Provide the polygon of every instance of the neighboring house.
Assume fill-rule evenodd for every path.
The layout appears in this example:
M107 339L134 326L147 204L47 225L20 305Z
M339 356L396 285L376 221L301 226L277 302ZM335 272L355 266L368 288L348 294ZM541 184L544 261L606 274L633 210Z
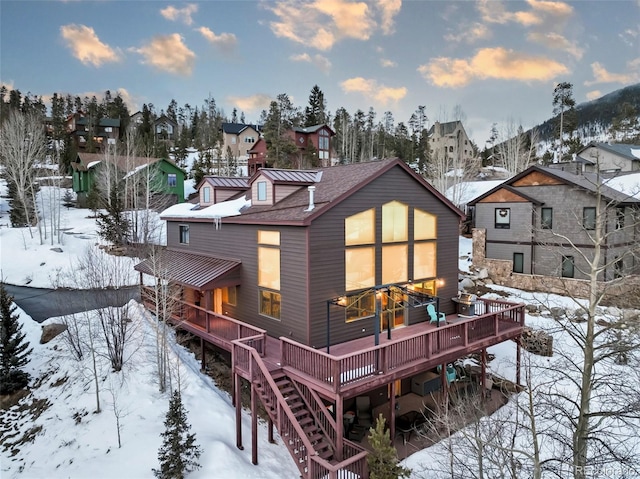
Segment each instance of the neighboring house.
M304 168L320 166L325 167L331 165L331 153L332 149L331 138L336 134L326 123L307 127L295 127L291 130L287 132L287 136L291 139L296 146L296 151L291 157L291 163L302 169ZM253 175L259 168L264 168L273 166L268 157L267 146L264 138L261 138L249 152L248 169L249 175Z
M199 204L201 208L225 201L241 193L246 192L248 188L248 182L249 178L243 177L231 177L205 176L201 182L196 187L198 194Z
M249 156L249 152L260 139L260 133L261 129L259 125L255 125L238 123L222 123L221 127L222 133L222 142L220 146L220 154L221 158L226 158L229 152L236 161L238 166L242 168L246 167Z
M458 317L454 300L458 297L458 232L463 213L399 159L393 159L308 170L260 169L247 181L247 190L212 206L175 205L160 214L167 223L167 249L158 262L145 261L136 266L137 271L171 280L182 288L182 300L173 317L178 326L201 338L204 365L205 342L231 352L237 420L237 447L242 447L240 378L247 379L252 391L252 422L257 421L256 401L261 401L305 478L334 477L349 470L350 477L366 477L366 451L353 441L361 440L378 412L385 416L395 439L396 417L414 409L410 404L422 404L433 390L447 394L448 382L435 368L477 351L483 359L488 346L518 337L523 329L524 305L480 299L470 317ZM199 185L202 199L204 189L229 182L229 178L206 179ZM446 317L449 324L439 324L435 313L431 322L427 306ZM143 300L152 308L152 288L143 287ZM481 361L480 382L485 385L485 361ZM257 464L256 441L252 441L253 462Z
M486 231L485 244L483 254L474 255L474 261L479 258L510 261L512 273L582 279L588 279L587 260L592 261L595 246L590 238L594 233L596 223L597 191L597 176L592 174L576 175L559 169L533 166L467 203L473 209L473 227ZM632 255L625 254L640 241L640 227L637 223L640 209L640 200L604 185L600 189L600 208L604 218L603 232L606 236L602 245L601 264L606 266L599 276L599 280L607 281L640 272L640 262Z
M460 162L474 159L473 147L461 121L452 121L443 123L435 122L428 131L431 158L448 158L459 164Z
M165 115L162 115L154 121L154 129L156 140L161 141L165 141L172 142L177 138L178 128L178 124L170 118Z
M169 160L156 158L142 157L128 157L117 155L86 153L79 152L75 161L71 163L73 183L73 190L78 194L78 202L82 205L86 204L87 197L91 190L96 188L97 176L103 167L104 162L114 166L119 176L124 180L143 174L153 167L151 188L154 194L165 196L169 203L184 203L184 188L185 172Z
M603 173L611 173L615 174L620 173L636 171L640 171L640 145L599 143L591 142L577 153L576 160L580 161L583 166L583 172L595 172L598 170Z
M120 119L102 118L98 120L97 125L92 125L91 119L82 112L78 112L68 116L65 125L66 130L72 137L78 150L82 150L87 149L90 145L97 151L101 152L106 150L107 145L115 145L119 137L120 125Z

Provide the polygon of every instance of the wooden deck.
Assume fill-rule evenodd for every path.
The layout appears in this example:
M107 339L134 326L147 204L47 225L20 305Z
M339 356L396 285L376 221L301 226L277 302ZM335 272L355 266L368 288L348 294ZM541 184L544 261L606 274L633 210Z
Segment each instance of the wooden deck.
M475 310L483 313L470 317L447 315L447 324L439 326L425 322L392 330L390 340L386 330L381 332L376 346L373 335L330 346L330 353L312 348L284 337L274 338L267 335L265 331L232 318L217 314L194 305L182 302L173 316L174 323L208 342L231 352L234 366L242 376L249 376L246 348L239 348L234 342L241 339L244 345L255 348L269 370L273 371L281 368L291 377L309 386L327 398L356 396L391 382L446 363L504 341L518 337L522 332L524 325L524 305L495 300L480 299Z

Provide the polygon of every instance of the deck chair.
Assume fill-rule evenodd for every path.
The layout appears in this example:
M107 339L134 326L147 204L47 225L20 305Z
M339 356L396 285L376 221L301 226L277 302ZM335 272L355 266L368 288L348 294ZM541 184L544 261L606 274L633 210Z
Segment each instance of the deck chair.
M435 323L437 324L442 323L446 324L446 314L437 312L434 305L431 303L427 305L426 309L428 314L430 318L430 323Z
M369 396L357 396L356 399L356 416L358 424L362 426L368 427L372 427L372 414L371 409L370 400Z

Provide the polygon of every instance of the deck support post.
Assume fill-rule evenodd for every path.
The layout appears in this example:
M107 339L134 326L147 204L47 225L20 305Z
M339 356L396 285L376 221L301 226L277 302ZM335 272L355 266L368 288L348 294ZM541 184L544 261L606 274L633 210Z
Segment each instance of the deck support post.
M482 349L481 352L481 381L480 379L481 396L484 400L486 397L486 392L485 388L486 384L486 366L487 360L486 349Z
M205 342L203 338L200 338L201 348L201 371L204 372L206 371L206 353Z
M235 385L235 392L236 424L236 444L238 449L243 450L244 448L242 444L242 429L241 414L242 404L240 387L241 387L239 379L236 374L233 374L234 381Z
M258 433L257 424L257 418L258 414L257 409L256 393L255 388L252 381L251 388L251 420L252 448L252 464L258 465L258 442L257 437Z
M443 407L446 406L449 395L449 386L447 378L446 369L446 364L441 364L440 367L441 392L441 403Z
M390 422L389 426L390 432L390 438L393 445L395 438L395 426L396 406L397 402L396 401L396 386L395 381L391 381L390 386L390 392L391 396L390 399ZM374 422L378 418L373 418Z
M521 339L519 336L516 340L517 349L516 350L516 384L518 387L521 386Z
M337 430L336 439L336 449L334 455L336 460L340 461L343 459L344 429L344 408L343 399L340 395L336 395L335 399L336 421Z
M268 439L269 443L275 443L273 432L274 430L274 425L272 420L269 416L268 423Z

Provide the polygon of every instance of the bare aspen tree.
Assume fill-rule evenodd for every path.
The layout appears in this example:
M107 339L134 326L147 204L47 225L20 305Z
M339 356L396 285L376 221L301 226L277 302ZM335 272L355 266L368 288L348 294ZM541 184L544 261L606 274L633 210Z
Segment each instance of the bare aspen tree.
M4 174L15 190L16 202L13 207L22 209L31 238L33 237L32 227L37 218L33 218L29 207L30 201L33 201L33 208L37 208L35 201L34 179L33 168L35 163L44 159L46 152L46 140L43 125L38 116L31 114L24 114L18 111L12 111L9 116L2 124L0 131L0 164L5 167Z
M513 118L509 118L499 131L498 143L495 146L495 154L497 165L504 167L512 176L523 171L529 167L534 160L536 151L535 149L538 142L538 132L534 129L527 133L522 130L522 127L517 126Z
M170 324L171 319L180 309L179 297L181 292L181 287L170 280L170 273L166 256L162 247L155 245L149 245L145 256L148 267L154 278L154 285L143 288L143 300L152 305L152 311L155 321L154 325L156 333L156 364L158 385L161 393L175 389L172 383L172 373L170 359L170 335L172 331Z
M575 256L575 269L586 284L588 291L586 300L575 294L575 280L562 278L566 295L576 307L565 316L556 312L555 332L567 341L558 343L555 352L560 358L544 373L554 378L553 384L546 393L548 410L553 411L559 431L553 438L558 448L570 451L567 462L571 464L570 474L579 479L591 477L592 472L612 467L625 468L637 475L640 470L639 447L636 439L640 431L640 405L637 379L631 372L640 367L640 333L636 319L620 310L608 315L603 315L603 302L630 299L612 294L630 274L640 249L636 234L640 225L639 204L631 199L607 190L607 180L598 173L584 177L584 181L589 182L595 198L595 215L586 219L581 205L576 206L572 221L584 228L583 239L579 241L554 229L545 229L548 245L564 245L566 253ZM553 304L546 306L554 313Z

